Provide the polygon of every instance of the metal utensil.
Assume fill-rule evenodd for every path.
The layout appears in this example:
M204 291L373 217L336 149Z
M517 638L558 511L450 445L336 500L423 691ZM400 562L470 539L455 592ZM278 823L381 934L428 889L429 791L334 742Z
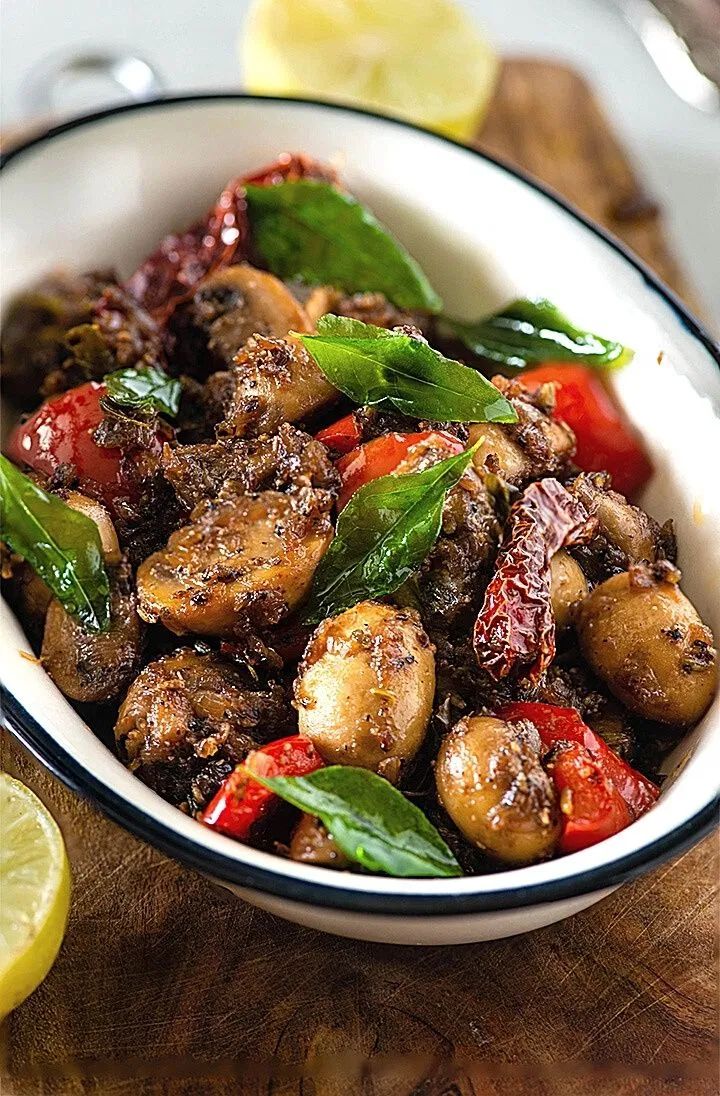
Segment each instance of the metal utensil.
M674 27L668 17L659 10L651 0L612 0L613 5L638 37L665 81L678 96L696 109L709 113L720 112L720 87L700 70L693 59L689 44Z
M74 78L92 76L105 78L122 90L123 97L137 102L158 97L164 89L163 81L150 63L139 56L117 50L108 49L85 53L62 54L44 58L30 69L23 82L21 94L24 111L27 118L52 117L62 112L57 104L58 92L62 83Z

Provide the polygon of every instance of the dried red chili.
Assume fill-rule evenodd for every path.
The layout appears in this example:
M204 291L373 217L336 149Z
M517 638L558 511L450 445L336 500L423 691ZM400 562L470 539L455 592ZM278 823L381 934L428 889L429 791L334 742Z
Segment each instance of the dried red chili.
M245 192L246 184L269 185L306 178L335 182L336 176L332 170L305 156L285 154L274 163L251 175L239 176L228 183L207 215L182 233L168 235L126 282L125 287L158 322L165 322L179 304L193 293L198 283L206 276L246 257L248 252L249 230Z
M292 154L286 153L279 156L275 162L244 178L245 184L260 185L275 185L284 181L295 181L308 178L329 183L336 184L338 179L335 169L303 154Z
M494 575L488 587L474 630L474 649L479 664L497 681L517 670L532 682L536 682L555 656L555 626L550 600L550 559L561 547L579 543L589 538L595 523L583 506L555 479L547 478L530 485L512 508Z

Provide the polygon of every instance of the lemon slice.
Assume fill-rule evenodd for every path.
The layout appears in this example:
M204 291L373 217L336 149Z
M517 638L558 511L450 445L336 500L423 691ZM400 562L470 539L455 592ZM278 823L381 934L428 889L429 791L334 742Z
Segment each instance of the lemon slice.
M473 22L452 0L254 0L241 43L246 84L251 92L320 98L369 107L383 113L395 115L464 141L476 133L489 101L498 71L498 59Z
M69 907L70 887L70 871L65 847L59 828L40 800L25 786L5 773L0 773L0 1019L13 1009L40 984L54 962L64 934Z

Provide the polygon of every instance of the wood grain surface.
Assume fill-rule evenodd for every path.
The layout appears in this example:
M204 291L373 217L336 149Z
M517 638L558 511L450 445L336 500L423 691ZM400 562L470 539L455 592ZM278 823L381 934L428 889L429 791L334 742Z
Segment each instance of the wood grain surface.
M717 1092L718 960L718 845L714 837L569 921L518 938L470 946L415 949L347 941L295 927L249 906L131 837L61 786L10 738L2 735L2 766L26 781L48 805L64 830L73 869L74 895L67 936L56 965L43 985L11 1016L2 1029L3 1094L189 1095L208 1092L220 1096L469 1096L690 1093ZM630 244L685 298L690 294L663 240L659 212L639 184L588 89L576 74L552 63L508 61L479 144L536 174Z

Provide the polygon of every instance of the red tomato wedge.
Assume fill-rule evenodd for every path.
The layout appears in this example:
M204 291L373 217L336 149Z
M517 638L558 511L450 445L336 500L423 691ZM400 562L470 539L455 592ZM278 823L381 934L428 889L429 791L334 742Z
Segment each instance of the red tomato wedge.
M426 431L407 434L393 432L376 438L353 450L338 460L336 466L341 476L342 484L338 501L338 510L342 510L355 492L361 487L373 480L392 473L404 462L412 448L421 443L430 443L446 450L448 456L460 453L464 448L462 442L452 434L442 431Z
M574 461L582 471L607 471L612 475L612 487L625 496L632 497L647 483L653 472L652 465L636 432L593 369L580 365L560 363L547 363L517 375L516 379L528 388L533 389L547 382L557 382L554 416L566 422L575 433L577 445Z
M621 831L633 821L633 815L630 808L597 759L583 746L576 742L560 742L555 746L547 763L547 770L553 781L559 797L562 820L562 828L557 850L562 853L572 853L591 846Z
M88 382L50 399L12 432L7 447L7 455L20 466L24 464L49 477L63 464L74 467L82 490L108 504L115 498L133 495L134 486L121 449L100 447L92 436L104 416L100 401L107 391L104 384ZM163 443L157 439L157 453Z
M550 749L559 741L573 742L584 747L622 796L635 818L646 812L657 800L660 790L653 782L633 768L609 747L602 738L586 725L576 709L535 702L513 702L503 707L499 714L507 722L525 718L534 724L546 749Z
M316 439L326 445L330 450L342 454L347 454L361 443L362 431L357 421L355 413L351 413L315 434Z
M247 840L256 825L261 822L276 803L278 797L249 776L250 771L266 777L306 775L322 767L324 763L310 740L302 735L294 735L267 744L249 753L243 765L238 766L228 775L212 800L199 818L203 823L238 840Z

